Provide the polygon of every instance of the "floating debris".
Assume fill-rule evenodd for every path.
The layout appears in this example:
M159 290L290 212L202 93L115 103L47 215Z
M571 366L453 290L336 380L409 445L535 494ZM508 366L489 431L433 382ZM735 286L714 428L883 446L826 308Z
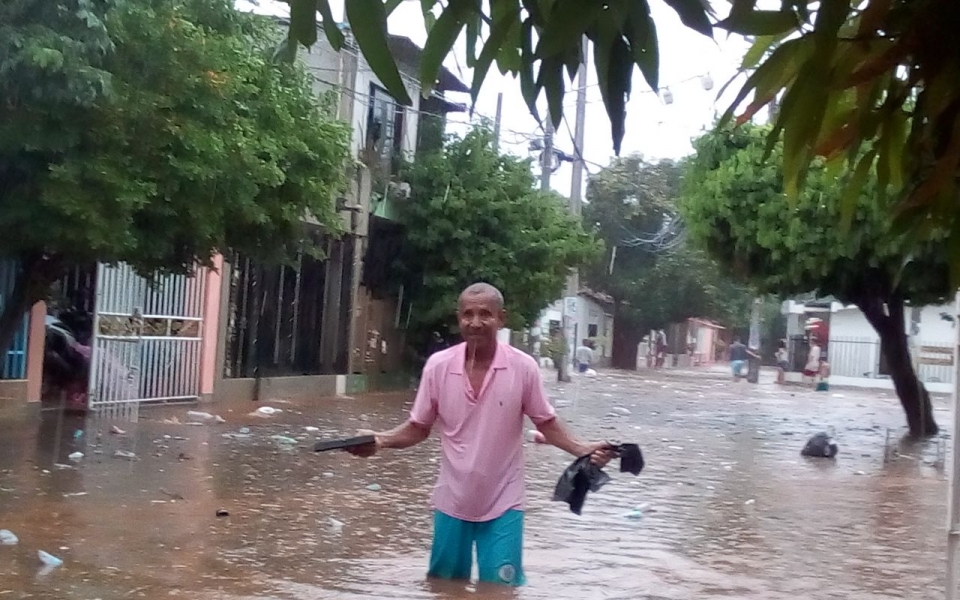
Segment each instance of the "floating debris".
M19 541L18 537L11 531L6 529L0 529L0 545L9 546L17 545Z

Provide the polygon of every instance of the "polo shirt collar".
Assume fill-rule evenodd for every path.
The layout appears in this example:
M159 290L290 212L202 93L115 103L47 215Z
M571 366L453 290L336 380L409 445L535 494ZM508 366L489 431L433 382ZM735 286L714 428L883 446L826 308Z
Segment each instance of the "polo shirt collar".
M449 374L463 375L467 349L467 345L464 341L456 347L456 354L454 357L453 363L449 368ZM508 369L509 365L508 354L509 350L505 348L506 344L497 342L497 346L493 360L490 367L495 370L501 370Z

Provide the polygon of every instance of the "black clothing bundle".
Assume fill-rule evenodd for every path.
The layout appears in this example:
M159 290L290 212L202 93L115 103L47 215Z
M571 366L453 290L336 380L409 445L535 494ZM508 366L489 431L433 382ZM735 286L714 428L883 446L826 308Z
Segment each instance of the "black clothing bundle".
M573 513L580 515L588 491L597 491L611 479L601 468L590 462L590 454L578 458L564 471L557 483L554 494L553 500L568 503ZM620 472L628 472L638 476L645 465L642 453L637 444L627 443L611 447L620 455Z

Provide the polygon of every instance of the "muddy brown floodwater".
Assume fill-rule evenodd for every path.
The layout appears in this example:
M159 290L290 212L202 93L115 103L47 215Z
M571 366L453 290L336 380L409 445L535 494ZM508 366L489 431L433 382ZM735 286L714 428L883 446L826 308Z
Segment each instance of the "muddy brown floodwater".
M525 551L526 588L513 590L462 583L435 584L424 580L431 530L428 496L437 470L437 441L365 461L342 453L312 454L310 444L315 438L395 425L404 417L410 397L386 396L321 400L308 404L268 403L285 412L267 419L247 415L254 406L221 404L199 408L224 415L226 424L184 426L189 406L141 410L137 422L116 422L127 434L109 434L111 422L47 416L40 420L0 419L0 526L20 536L18 546L0 546L0 598L366 599L371 598L664 599L747 599L752 600L942 598L947 484L938 457L945 445L943 438L918 447L894 447L885 461L886 430L902 435L903 416L892 393L841 390L817 394L797 387L730 383L722 371L606 373L568 385L547 384L560 415L585 437L640 442L649 465L640 477L613 473L614 481L588 498L582 517L549 500L554 483L570 459L554 448L526 445L528 506ZM832 429L842 451L836 462L802 459L798 453L810 433ZM64 566L41 573L37 549L59 556ZM937 415L942 426L949 426L945 400L937 399ZM117 449L136 454L135 460L115 456ZM86 455L76 463L67 457L76 451ZM642 519L625 516L639 506Z

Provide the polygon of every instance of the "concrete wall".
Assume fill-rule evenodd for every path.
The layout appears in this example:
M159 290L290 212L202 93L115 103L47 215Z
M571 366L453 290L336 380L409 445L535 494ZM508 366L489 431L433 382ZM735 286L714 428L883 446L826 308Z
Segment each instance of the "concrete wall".
M930 305L916 308L919 312L919 330L918 337L925 343L941 344L953 346L955 338L955 330L952 323L941 318L941 312L952 316L955 308L950 305ZM858 308L852 305L837 310L830 315L830 338L861 338L879 341L879 336ZM907 333L911 334L912 315L915 309L906 306L904 328Z
M28 390L28 380L24 379L20 380L0 380L0 404L7 403L25 403L29 401Z
M893 389L892 381L886 376L880 374L881 346L879 336L866 319L861 311L855 307L844 307L833 313L830 319L830 339L828 347L828 356L831 366L830 384L837 385L883 389ZM956 333L953 323L943 320L939 314L944 313L952 315L955 311L951 305L919 307L918 333L913 338L914 346L952 348ZM932 364L934 359L950 361L954 359L950 353L942 354L923 352L918 361L918 375L929 391L936 393L949 393L953 386L954 366L949 364ZM911 333L914 309L906 308L904 328L907 333Z
M326 398L345 394L347 379L345 375L325 375L323 376L305 376L262 378L259 383L259 395L257 391L257 380L252 378L220 379L212 398L218 402L257 401L264 404L278 400L305 400Z

